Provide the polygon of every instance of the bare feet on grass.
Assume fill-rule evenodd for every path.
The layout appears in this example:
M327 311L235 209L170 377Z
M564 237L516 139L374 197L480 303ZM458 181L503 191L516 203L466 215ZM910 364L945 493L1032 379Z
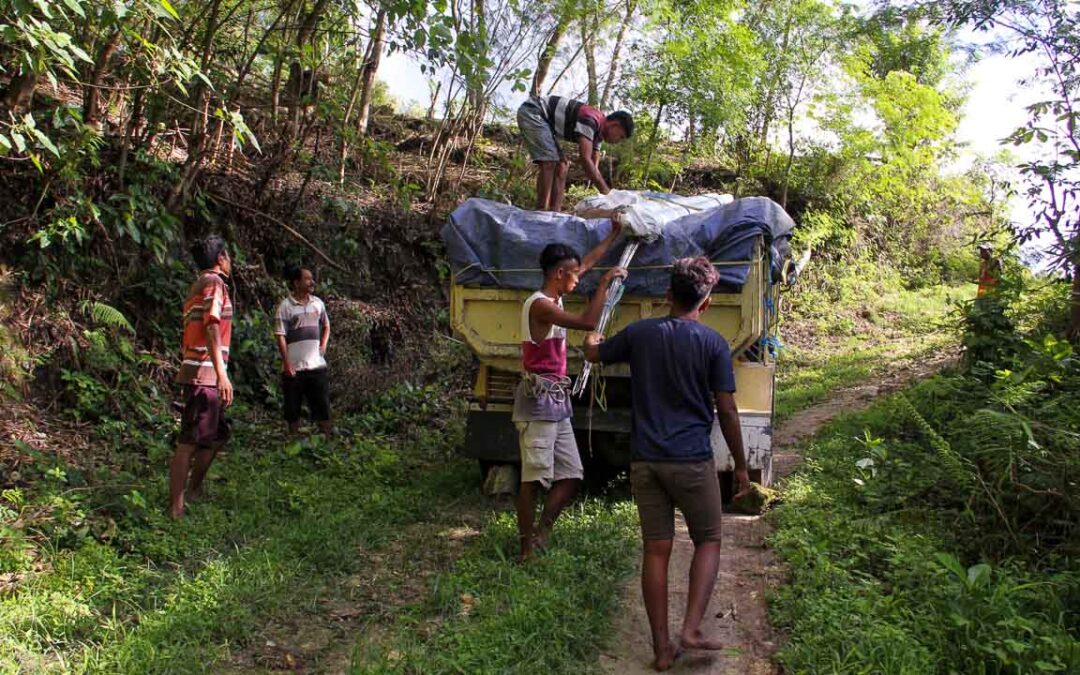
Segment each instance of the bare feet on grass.
M668 643L665 648L659 649L654 649L655 657L652 665L655 670L659 672L667 671L671 668L682 653L682 649L674 643Z
M686 649L705 650L720 650L726 648L724 642L717 638L706 638L699 629L690 633L684 634L681 638L681 646Z

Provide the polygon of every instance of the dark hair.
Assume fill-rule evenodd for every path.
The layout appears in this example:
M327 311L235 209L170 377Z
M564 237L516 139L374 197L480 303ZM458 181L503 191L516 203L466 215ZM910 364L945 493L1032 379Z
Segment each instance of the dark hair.
M614 121L619 123L624 129L626 138L632 137L634 129L634 121L632 115L626 111L617 111L606 116L607 121Z
M227 246L225 240L218 235L211 235L196 241L191 247L190 251L194 259L200 270L210 269L215 266L220 255L227 252Z
M291 283L296 281L301 278L302 274L304 268L298 265L287 265L284 270L284 278Z
M567 260L574 260L580 263L581 259L578 253L568 245L560 243L553 243L547 245L541 253L539 261L542 271L546 275L561 263Z
M719 279L719 274L710 261L704 257L689 257L676 260L673 265L670 285L673 302L681 308L686 309L696 308L711 292Z

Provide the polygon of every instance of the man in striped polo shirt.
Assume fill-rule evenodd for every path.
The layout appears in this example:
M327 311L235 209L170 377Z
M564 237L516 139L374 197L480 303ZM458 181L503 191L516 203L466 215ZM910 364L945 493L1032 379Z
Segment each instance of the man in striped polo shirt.
M183 309L182 362L175 381L181 385L184 402L178 444L170 464L170 516L181 519L185 508L185 492L188 500L196 500L202 495L204 478L215 456L228 439L230 432L223 410L233 402L233 388L226 370L230 345L233 308L226 284L231 268L231 260L223 238L214 235L196 242L190 250L200 270L198 277L190 288Z
M599 148L602 141L616 144L632 136L634 127L633 117L627 112L620 111L607 115L588 105L564 96L530 97L519 108L517 114L518 125L532 159L539 167L537 182L537 211L561 211L569 163L559 145L560 140L577 144L582 166L587 176L603 195L611 191L599 170Z
M315 286L313 274L309 269L291 266L284 272L292 292L280 304L276 313L275 330L282 359L282 386L284 398L284 414L290 433L295 435L299 430L302 403L306 401L310 417L328 437L331 433L329 387L325 354L330 332L330 324L324 303L313 294Z

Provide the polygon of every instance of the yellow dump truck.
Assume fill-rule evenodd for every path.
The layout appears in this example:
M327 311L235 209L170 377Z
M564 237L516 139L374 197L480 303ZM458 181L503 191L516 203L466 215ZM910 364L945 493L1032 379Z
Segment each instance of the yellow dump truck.
M454 331L467 343L480 362L470 399L464 453L481 461L482 467L519 462L517 435L511 420L514 391L521 374L520 314L529 291L462 286L455 279L451 291L451 321ZM762 339L772 334L778 286L769 283L770 267L766 244L759 237L750 260L722 261L714 265L751 265L747 279L739 288L718 289L701 320L725 336L732 350L737 390L735 397L739 408L751 480L769 485L772 473L771 433L775 368L770 349L762 347ZM593 381L575 402L573 422L583 459L601 460L609 466L620 467L629 464L630 401L629 370L624 364L593 369ZM607 334L611 335L635 320L667 315L670 305L662 298L626 294L618 304ZM713 425L712 440L719 471L730 474L735 467L717 424ZM583 332L569 332L569 373L572 377L581 371ZM581 311L585 298L575 295L563 299L568 312Z

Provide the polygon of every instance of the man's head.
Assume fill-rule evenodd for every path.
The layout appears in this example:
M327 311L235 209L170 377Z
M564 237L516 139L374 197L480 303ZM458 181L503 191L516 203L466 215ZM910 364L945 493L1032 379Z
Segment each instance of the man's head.
M603 137L606 142L616 144L633 136L634 124L632 115L628 112L624 111L618 111L607 115L602 133Z
M977 246L979 257L987 261L991 257L993 250L991 245L986 242L982 242Z
M291 265L285 268L285 278L289 283L291 291L295 294L300 295L306 295L314 292L315 284L313 273L309 269L295 265Z
M541 253L539 262L544 275L545 285L555 281L557 290L561 294L571 293L578 284L578 275L581 259L577 252L567 244L553 243L546 246Z
M218 268L224 274L228 276L231 272L231 260L227 248L226 242L219 235L211 235L195 242L191 248L191 253L200 270L208 270Z
M719 274L711 262L706 257L688 257L676 260L673 264L671 278L669 295L674 308L684 312L689 312L699 309L703 311L707 307L712 290L719 279Z

